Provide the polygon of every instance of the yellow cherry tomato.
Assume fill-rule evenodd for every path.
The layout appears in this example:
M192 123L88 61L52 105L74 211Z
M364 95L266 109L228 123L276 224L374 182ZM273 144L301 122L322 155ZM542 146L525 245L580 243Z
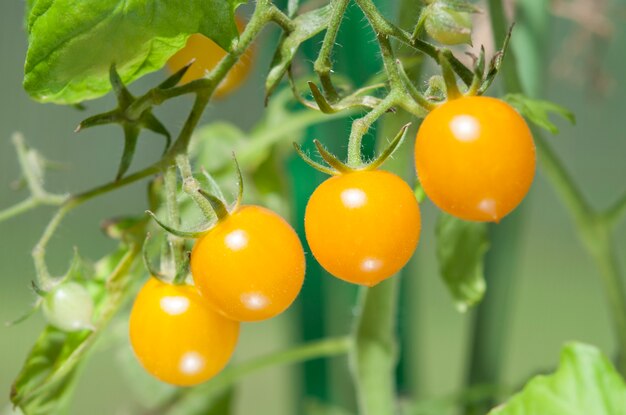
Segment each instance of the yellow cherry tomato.
M233 353L237 342L239 331L239 323L227 319L210 308L195 287L190 285L173 285L151 278L141 289L134 303L130 316L130 341L136 356L146 371L162 381L179 386L191 386L207 381L223 369Z
M220 312L227 317L237 321L259 321L278 315L288 308L300 292L303 283L305 271L305 260L303 248L296 233L286 221L274 212L258 206L243 206L222 221L196 241L192 251L190 263L192 274L196 285L206 299Z
M373 286L396 273L409 261L418 243L421 224L419 206L412 190L402 179L391 173L379 170L348 173L330 178L321 184L313 193L306 208L305 217L305 225L306 237L312 252L319 263L331 274L343 280L360 285Z
M181 85L203 77L211 70L226 56L227 52L213 41L201 34L193 34L188 39L186 45L170 58L167 63L168 69L173 73L181 69L193 59L195 60L180 82ZM252 63L252 52L247 51L234 66L215 91L214 96L220 98L225 96L240 86L247 77L251 69ZM237 18L237 25L240 32L244 29L245 23Z
M536 160L535 147L530 130L521 115L508 104L495 98L474 96L456 99L445 103L431 112L423 121L416 138L415 155L417 173L425 192L435 205L450 214L462 219L474 221L492 221L497 222L509 213L523 200L533 182Z

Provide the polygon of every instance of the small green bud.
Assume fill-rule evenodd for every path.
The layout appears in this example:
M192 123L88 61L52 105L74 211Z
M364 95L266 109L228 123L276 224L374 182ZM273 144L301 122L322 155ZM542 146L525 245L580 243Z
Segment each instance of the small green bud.
M447 45L471 44L472 21L472 17L470 12L458 10L458 8L450 5L445 1L436 1L427 6L425 11L426 15L424 23L426 31L433 39L442 44Z
M70 281L62 284L56 287L46 294L43 303L43 312L48 323L62 330L70 332L93 328L92 321L94 305L91 295L87 289L78 283Z
M424 94L429 99L441 100L445 99L446 95L446 88L445 81L441 75L435 75L428 79L427 88Z

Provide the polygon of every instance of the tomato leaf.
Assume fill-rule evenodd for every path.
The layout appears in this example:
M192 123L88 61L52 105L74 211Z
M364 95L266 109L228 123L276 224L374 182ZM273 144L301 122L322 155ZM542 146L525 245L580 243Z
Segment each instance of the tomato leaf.
M550 375L543 375L535 377L525 386L523 390L512 398L505 404L492 410L488 415L616 415L626 413L626 384L617 372L609 360L595 347L578 343L570 343L564 347L561 354L560 365L557 371Z
M266 101L281 81L288 69L298 49L302 43L324 30L328 25L332 9L330 5L303 14L294 19L296 26L295 30L287 35L283 36L272 60L271 67L266 82Z
M556 114L569 121L570 123L575 124L575 115L567 109L561 106L549 101L532 99L522 94L508 94L503 99L514 107L531 122L553 134L557 134L559 131L555 124L550 119L550 114Z
M188 36L194 33L202 33L227 50L237 34L233 11L244 0L193 0L189 1L167 0L148 2L141 0L120 1L116 0L37 0L29 14L27 27L29 43L25 66L24 88L37 101L70 104L96 98L105 94L111 89L108 79L109 66L116 64L122 80L126 84L163 67L168 58L185 45Z
M459 310L463 312L481 301L486 290L483 268L483 258L489 246L487 231L487 227L485 223L463 221L445 213L441 213L436 226L437 244L437 255L441 274Z

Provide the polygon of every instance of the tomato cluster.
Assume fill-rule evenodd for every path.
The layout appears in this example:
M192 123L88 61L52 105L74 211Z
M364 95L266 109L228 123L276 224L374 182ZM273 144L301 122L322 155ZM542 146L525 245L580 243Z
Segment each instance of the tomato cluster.
M238 206L221 215L216 223L195 242L189 259L194 285L173 285L152 277L139 292L130 316L130 340L136 355L148 372L168 383L185 386L203 382L215 375L226 365L235 348L240 323L264 320L282 313L293 303L302 288L305 272L305 256L300 240L289 224L275 213L261 206ZM535 168L535 148L531 133L523 118L509 105L497 99L479 96L463 96L437 105L426 117L419 129L415 144L415 162L418 178L425 193L441 210L464 220L498 222L520 203L532 184ZM399 272L411 258L419 242L421 222L419 205L414 193L407 183L392 173L375 169L381 163L353 166L335 160L328 169L308 159L309 163L333 175L314 191L307 205L304 219L306 239L314 258L333 276L348 282L371 287ZM174 72L196 58L181 81L186 82L201 77L226 54L216 44L200 35L190 37L186 47L170 60L169 65ZM219 96L238 86L248 70L245 58L244 64L236 67L217 90Z
M296 233L286 221L274 212L259 206L241 206L222 218L194 243L190 261L193 285L173 285L152 277L139 292L131 312L130 321L130 339L137 358L148 372L166 383L183 386L195 385L211 378L225 366L234 351L239 331L240 322L254 322L274 317L287 309L296 298L303 284L305 271L304 251Z

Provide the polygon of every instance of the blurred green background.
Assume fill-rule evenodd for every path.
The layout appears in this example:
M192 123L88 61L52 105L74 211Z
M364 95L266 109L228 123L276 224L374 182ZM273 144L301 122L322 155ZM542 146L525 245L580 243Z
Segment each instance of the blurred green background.
M575 339L596 345L612 356L614 349L611 325L597 271L578 240L567 213L540 171L525 205L527 211L517 277L504 375L505 383L515 388L531 374L554 367L562 342ZM549 73L542 96L569 107L579 118L576 127L560 123L561 133L549 139L594 207L606 207L625 190L626 164L626 134L623 124L626 88L623 78L626 68L624 16L614 12L611 17L615 30L609 38L583 43L585 28L578 23L552 17L549 56L543 64ZM15 130L23 132L28 142L51 160L67 163L67 170L49 173L46 188L62 192L75 192L112 179L122 147L121 130L114 126L89 130L78 135L71 132L82 118L110 108L114 104L110 96L88 104L85 113L71 108L37 104L29 99L20 86L27 39L22 29L23 2L11 0L0 5L0 209L24 199L25 191L14 191L8 185L20 176L10 137ZM403 277L410 281L401 313L403 327L412 328L404 362L405 392L413 397L436 398L458 391L465 376L471 315L457 312L438 274L434 253L434 224L437 212L429 202L423 205L423 231L414 266ZM322 333L345 334L353 309L353 289L314 271L307 278L304 295L290 311L272 321L245 325L235 361L285 348ZM111 335L99 343L81 378L70 413L128 414L135 413L141 375L127 347L119 347L126 334L123 322L112 327ZM142 212L146 207L144 184L138 184L86 203L66 218L50 245L48 260L53 272L63 273L75 245L85 257L96 259L116 246L99 231L99 222L106 217ZM41 208L0 224L0 322L11 321L26 311L35 298L29 287L34 275L30 252L54 210ZM257 373L239 385L237 413L285 415L300 413L305 387L302 367L281 367ZM224 101L214 103L203 120L226 119L247 131L263 113L263 84L272 49L264 46L276 41L276 31L268 31L258 46L254 72L243 88ZM0 326L0 409L7 405L10 385L44 322L38 315L12 328ZM351 405L350 383L344 382L347 364L344 358L309 363L309 392L338 404ZM183 122L190 100L184 97L157 109L165 124L175 131ZM147 134L141 138L133 168L143 167L160 156L161 138ZM301 168L291 159L291 171L299 172L297 193L302 200L320 177ZM321 321L317 315L301 316L304 302L324 304L328 311ZM626 255L626 227L623 223L616 232L622 269ZM154 74L130 87L135 92L143 91L164 75ZM357 67L343 61L339 67L358 79ZM355 15L346 27L354 31L366 25ZM345 123L332 124L338 137L347 136ZM577 47L570 51L572 38Z

